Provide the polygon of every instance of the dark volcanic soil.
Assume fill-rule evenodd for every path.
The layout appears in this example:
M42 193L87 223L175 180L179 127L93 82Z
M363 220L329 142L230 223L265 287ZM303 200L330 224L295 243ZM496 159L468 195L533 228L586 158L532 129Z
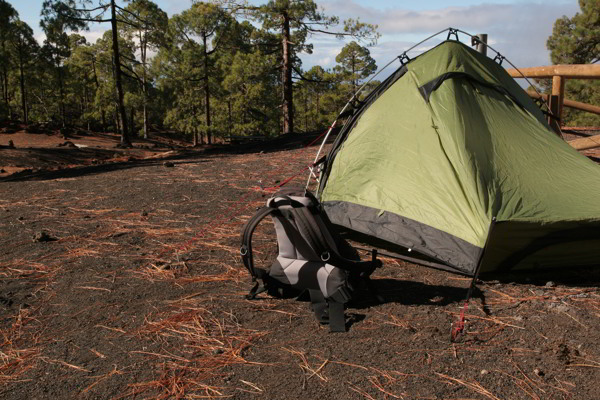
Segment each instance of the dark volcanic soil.
M304 169L317 152L315 147L240 153L199 150L176 151L166 166L163 159L126 158L102 165L33 171L0 183L0 395L1 399L152 399L156 398L309 399L597 399L600 376L600 296L598 271L570 271L562 276L514 276L481 283L467 311L466 333L460 343L450 343L450 324L458 318L469 283L468 279L387 258L375 277L375 284L386 298L386 304L375 304L365 292L347 309L349 332L335 335L316 322L306 302L265 298L250 302L243 297L252 284L238 256L240 227L269 194L259 189L300 173L294 182L303 183L308 175ZM273 230L266 222L255 235L257 263L268 264L276 248Z

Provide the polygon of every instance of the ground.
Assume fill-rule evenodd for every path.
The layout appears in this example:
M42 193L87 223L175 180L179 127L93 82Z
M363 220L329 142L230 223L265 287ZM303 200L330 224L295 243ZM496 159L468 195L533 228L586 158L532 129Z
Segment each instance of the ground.
M387 301L380 305L362 291L347 310L349 332L334 334L316 322L306 302L267 298L251 301L244 298L252 283L238 256L240 228L275 186L294 176L290 183L304 183L308 175L306 169L318 149L303 139L267 146L229 148L216 146L195 149L157 139L136 142L133 149L115 149L118 139L111 135L74 135L67 140L86 147L55 147L66 140L56 135L18 133L0 135L0 146L12 139L17 149L0 148L0 167L5 170L0 187L0 395L2 399L173 399L178 398L293 399L596 399L600 374L600 310L599 271L573 270L562 275L514 276L480 282L466 312L466 332L457 343L450 342L450 329L462 310L469 279L387 258L373 281ZM268 221L255 233L255 252L258 265L268 265L277 247Z

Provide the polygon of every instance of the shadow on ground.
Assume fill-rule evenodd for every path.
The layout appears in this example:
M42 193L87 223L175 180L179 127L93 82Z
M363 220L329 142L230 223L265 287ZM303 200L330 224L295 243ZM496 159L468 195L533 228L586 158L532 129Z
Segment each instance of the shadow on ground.
M127 149L67 148L30 148L10 149L10 153L2 153L2 161L6 164L28 168L21 171L0 179L0 182L15 182L72 178L121 170L159 165L169 162L173 164L208 162L208 158L236 154L268 153L291 150L305 147L311 145L320 145L323 132L316 133L312 132L306 134L290 135L273 139L268 141L234 145L219 144L202 146L196 148L176 146L171 146L170 151L163 149L156 149L152 151L165 152L164 156L157 155L156 158L148 159L136 158L135 150L142 150L137 148ZM91 165L64 166L70 164L88 164L94 162L99 162L99 164ZM128 157L127 161L111 161L111 159ZM48 170L48 166L59 169ZM328 142L334 139L332 135ZM30 161L35 158L35 162Z

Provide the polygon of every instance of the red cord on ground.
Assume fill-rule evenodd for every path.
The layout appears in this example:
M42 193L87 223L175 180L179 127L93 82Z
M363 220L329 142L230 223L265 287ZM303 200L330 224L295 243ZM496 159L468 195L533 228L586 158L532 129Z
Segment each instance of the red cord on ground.
M465 314L468 308L468 301L466 301L462 309L460 314L459 319L456 323L452 331L451 336L452 341L456 341L457 337L461 334L463 333L464 327Z

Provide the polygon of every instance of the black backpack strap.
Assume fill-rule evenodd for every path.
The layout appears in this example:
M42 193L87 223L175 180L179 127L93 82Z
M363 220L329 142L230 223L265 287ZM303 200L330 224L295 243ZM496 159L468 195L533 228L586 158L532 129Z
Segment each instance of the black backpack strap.
M241 237L241 244L240 253L244 264L251 275L254 283L258 277L257 272L254 267L252 248L252 244L251 242L253 233L258 224L267 216L277 211L276 209L264 206L260 208L255 214L243 227Z
M322 232L317 225L313 216L306 206L289 210L293 216L299 231L317 255L321 257L322 261L327 261L330 248Z
M333 299L325 299L325 298L320 290L308 290L310 297L313 311L318 321L323 324L329 324L330 332L346 332L346 328L344 310L344 302L337 301Z
M324 324L328 323L327 306L327 302L324 296L320 290L310 289L308 291L310 296L311 306L316 318L319 322Z
M309 244L321 257L322 261L327 262L332 265L341 269L351 272L369 275L377 268L382 265L380 260L374 259L370 261L351 260L346 258L339 254L334 238L331 236L332 228L326 225L320 215L316 217L311 213L316 212L320 214L318 207L303 207L294 209L294 214L298 228Z
M326 238L313 217L313 213L319 213L319 202L308 190L304 190L304 195L310 199L312 204L308 206L292 198L286 194L275 194L272 199L278 199L269 204L272 207L289 206L289 208L279 210L286 218L294 220L301 235L307 242L310 247L322 258L325 254L329 253L330 246Z
M265 281L268 276L268 272L263 269L259 268L255 268L254 270L256 274L253 278L254 285L249 292L245 297L246 299L251 300L255 299L257 295L264 292L268 290L268 288Z
M329 316L329 320L330 332L346 332L346 326L344 310L344 303L339 302L329 299L328 302Z

